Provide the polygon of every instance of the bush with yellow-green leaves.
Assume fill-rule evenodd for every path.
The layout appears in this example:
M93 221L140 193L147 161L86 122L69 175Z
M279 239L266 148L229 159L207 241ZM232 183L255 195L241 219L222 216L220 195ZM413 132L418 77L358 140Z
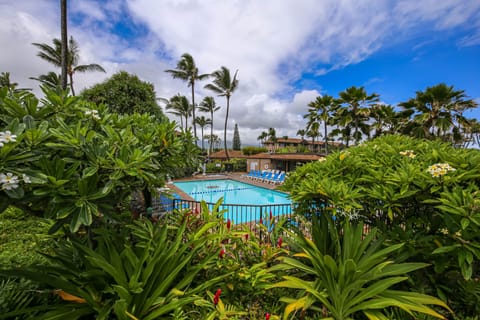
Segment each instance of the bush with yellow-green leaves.
M480 150L455 148L445 143L415 139L398 135L390 135L329 155L325 161L308 164L296 170L284 183L283 188L291 192L292 199L300 204L301 211L307 218L322 213L336 216L339 220L344 218L365 222L368 226L377 228L387 244L405 243L397 253L396 261L428 262L430 267L415 271L410 281L417 290L439 296L459 314L465 316L480 314L480 274L479 270L480 254L480 159Z

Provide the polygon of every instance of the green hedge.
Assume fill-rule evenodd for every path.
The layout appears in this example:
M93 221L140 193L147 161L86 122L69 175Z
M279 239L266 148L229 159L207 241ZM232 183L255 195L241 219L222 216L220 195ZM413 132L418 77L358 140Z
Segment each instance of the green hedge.
M42 262L44 262L44 258L39 252L47 252L52 249L53 245L52 237L47 235L51 224L50 220L26 215L20 210L11 207L0 214L0 266L5 267L15 267L26 266Z

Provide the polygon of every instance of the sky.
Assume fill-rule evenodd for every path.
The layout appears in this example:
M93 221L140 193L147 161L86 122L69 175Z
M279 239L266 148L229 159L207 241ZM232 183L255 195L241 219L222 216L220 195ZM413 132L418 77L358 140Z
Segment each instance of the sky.
M416 92L440 83L450 85L480 103L480 0L368 0L68 0L68 34L78 42L80 50L80 64L99 63L107 73L96 72L74 75L74 85L77 92L103 81L119 71L127 71L154 85L157 97L169 98L179 93L190 97L190 89L185 82L171 77L165 70L174 69L183 52L192 55L200 73L211 73L224 65L233 73L238 70L239 85L231 98L227 140L233 139L234 124L238 124L242 145L259 145L257 137L270 127L276 128L277 136L298 137L295 132L306 127L303 115L307 113L308 103L325 94L334 96L351 86L364 87L368 94L377 93L383 102L394 106L415 96ZM52 43L52 38L60 38L60 0L0 0L0 72L10 72L11 80L40 94L38 83L28 78L58 70L36 56L37 50L31 43ZM225 97L218 97L203 88L209 80L197 83L195 100L199 103L205 96L212 95L221 108L214 116L214 132L222 138L226 105ZM480 108L466 113L468 117L480 119Z

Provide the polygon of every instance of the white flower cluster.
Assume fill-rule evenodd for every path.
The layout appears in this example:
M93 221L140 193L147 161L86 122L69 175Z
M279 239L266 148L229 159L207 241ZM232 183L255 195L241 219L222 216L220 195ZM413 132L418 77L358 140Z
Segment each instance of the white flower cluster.
M16 142L16 139L18 137L10 132L11 131L6 130L8 131L2 132L0 130L0 147L1 147L5 146L3 145L10 142Z
M94 110L87 110L85 111L85 115L90 116L88 115L92 116L92 118L96 120L100 120L102 118L99 115L98 111L93 109Z
M428 167L427 172L428 172L434 177L438 177L442 176L446 174L450 171L456 171L456 169L452 167L447 163L438 163Z
M399 152L400 154L400 155L409 157L410 158L415 158L416 156L413 150L407 150Z
M0 173L0 185L2 190L11 190L15 189L19 187L19 183L22 181L27 184L31 182L30 177L24 174L22 175L22 179L18 179L20 178L12 173L3 174L5 173Z

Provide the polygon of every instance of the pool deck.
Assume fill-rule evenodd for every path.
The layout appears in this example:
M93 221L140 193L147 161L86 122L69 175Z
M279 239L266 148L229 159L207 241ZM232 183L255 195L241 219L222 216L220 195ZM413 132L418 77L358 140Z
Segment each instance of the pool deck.
M174 180L177 181L181 181L204 180L229 179L246 183L257 186L273 190L277 189L278 185L270 183L265 183L246 178L247 173L239 172L232 172L234 173L210 174L204 175L200 174L192 176ZM171 183L166 185L170 189L181 197L182 199L195 201L194 199Z

